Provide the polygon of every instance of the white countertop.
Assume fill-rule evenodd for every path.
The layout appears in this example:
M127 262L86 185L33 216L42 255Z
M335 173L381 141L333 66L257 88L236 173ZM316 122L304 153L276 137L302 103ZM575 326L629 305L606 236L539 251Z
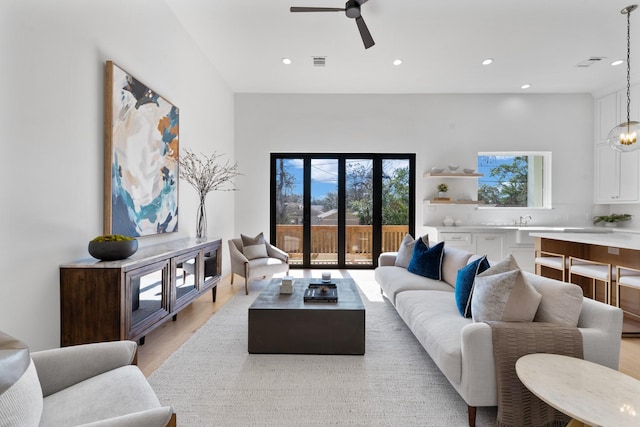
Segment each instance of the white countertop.
M612 232L612 229L601 227L566 226L546 225L529 225L525 226L509 225L493 225L482 224L478 225L467 225L455 226L433 225L427 225L424 227L437 229L440 232L464 232L501 231L508 231L512 230L517 231L532 232L576 232L599 233L607 233Z
M640 234L634 231L625 231L618 229L611 232L598 233L568 232L549 233L541 232L531 232L530 236L535 237L587 244L614 247L635 250L640 250Z
M466 231L489 230L519 230L540 231L554 231L577 230L581 231L594 229L591 227L582 227L560 226L527 226L505 225L469 225L455 226L433 225L428 225L425 227L430 227L438 229L440 231Z

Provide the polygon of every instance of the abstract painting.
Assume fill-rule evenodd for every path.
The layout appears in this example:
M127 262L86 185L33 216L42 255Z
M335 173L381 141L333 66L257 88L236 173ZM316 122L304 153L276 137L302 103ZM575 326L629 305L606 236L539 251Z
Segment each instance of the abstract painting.
M141 236L178 231L178 197L179 109L111 61L107 61L105 77L105 204L104 233L131 236Z

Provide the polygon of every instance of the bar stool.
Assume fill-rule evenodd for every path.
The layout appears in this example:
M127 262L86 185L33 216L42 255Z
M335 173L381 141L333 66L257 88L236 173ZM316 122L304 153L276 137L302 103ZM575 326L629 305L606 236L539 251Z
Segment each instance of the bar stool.
M616 295L616 307L621 308L620 301L620 287L626 287L638 290L640 290L640 270L628 267L622 267L618 265L615 270L617 279L615 287ZM623 309L624 313L637 318L640 318L639 314L632 312L626 311Z
M578 258L570 256L569 259L569 266L568 270L569 274L569 282L572 283L572 276L575 275L586 277L592 279L592 298L596 300L596 282L601 280L605 285L605 303L610 303L611 297L611 286L615 279L615 270L612 271L612 265L607 263L600 262Z
M564 255L551 252L538 250L536 251L535 264L557 270L561 271L562 275L562 281L565 282L567 275L567 271L569 267L569 259Z

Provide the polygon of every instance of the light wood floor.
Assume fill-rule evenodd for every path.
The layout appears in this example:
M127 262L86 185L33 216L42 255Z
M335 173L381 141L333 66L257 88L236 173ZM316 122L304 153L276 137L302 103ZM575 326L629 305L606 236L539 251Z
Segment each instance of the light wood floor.
M156 369L176 350L201 326L237 292L244 292L244 280L237 275L234 286L230 286L230 277L226 276L218 285L216 302L212 303L211 293L206 293L179 313L175 322L169 321L146 336L145 344L138 347L138 365L147 377ZM619 370L624 373L640 380L640 338L623 338L621 346L621 353Z

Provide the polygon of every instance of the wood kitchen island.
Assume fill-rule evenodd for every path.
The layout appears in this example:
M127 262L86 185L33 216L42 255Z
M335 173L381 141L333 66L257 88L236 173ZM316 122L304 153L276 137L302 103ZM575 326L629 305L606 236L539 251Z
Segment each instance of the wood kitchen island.
M614 271L616 266L640 269L640 234L629 232L612 231L614 232L590 233L529 233L535 240L535 250L555 253L589 260L611 264ZM640 316L640 289L621 287L620 305L625 311L634 313ZM640 336L640 319L636 318L625 313L624 317L623 334L627 336ZM538 265L536 269L536 274L561 280L560 271L546 268ZM592 298L590 280L586 278L575 276L573 282L582 286L585 296ZM595 298L601 301L605 301L604 288L599 285ZM612 283L611 304L616 305L615 282Z

